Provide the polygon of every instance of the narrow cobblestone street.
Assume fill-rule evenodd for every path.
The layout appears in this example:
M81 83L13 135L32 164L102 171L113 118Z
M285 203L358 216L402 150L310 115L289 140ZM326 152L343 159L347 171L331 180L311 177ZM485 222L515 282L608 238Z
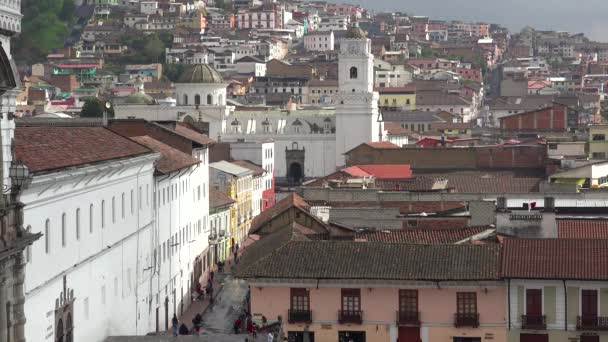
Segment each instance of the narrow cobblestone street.
M250 341L253 340L246 334L233 334L233 323L237 318L239 314L243 312L243 307L245 298L247 291L247 285L245 281L234 279L231 275L227 275L224 281L224 285L222 290L216 298L214 305L207 309L203 317L203 335L206 341L229 342L244 342L246 338ZM260 335L256 341L265 341Z

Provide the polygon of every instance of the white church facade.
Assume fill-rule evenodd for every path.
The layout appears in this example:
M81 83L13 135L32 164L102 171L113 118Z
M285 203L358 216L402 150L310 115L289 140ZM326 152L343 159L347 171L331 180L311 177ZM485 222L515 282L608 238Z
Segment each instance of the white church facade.
M339 88L335 107L289 110L269 110L265 107L255 110L237 110L226 102L226 84L218 77L217 72L207 65L190 66L176 84L177 106L141 105L124 105L115 107L116 118L143 118L150 120L204 121L209 123L209 138L224 142L273 140L275 144L275 176L277 180L298 183L307 179L325 176L344 164L343 154L361 143L386 140L386 134L377 105L379 96L374 90L373 57L371 50L371 42L358 27L352 26L341 43L339 62Z

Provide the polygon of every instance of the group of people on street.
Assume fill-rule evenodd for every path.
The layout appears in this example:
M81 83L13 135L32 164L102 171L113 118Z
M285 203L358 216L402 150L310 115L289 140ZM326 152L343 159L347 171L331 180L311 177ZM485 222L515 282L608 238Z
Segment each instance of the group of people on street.
M182 321L181 326L175 314L172 319L173 336L184 335L193 335L200 336L202 332L202 317L200 313L196 313L198 314L192 320L193 326L191 329Z

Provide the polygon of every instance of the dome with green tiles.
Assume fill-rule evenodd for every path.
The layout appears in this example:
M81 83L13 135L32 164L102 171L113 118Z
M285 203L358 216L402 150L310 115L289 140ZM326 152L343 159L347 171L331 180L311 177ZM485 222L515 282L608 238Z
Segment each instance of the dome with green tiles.
M223 77L211 66L207 64L196 64L187 66L184 71L179 78L178 83L214 83L218 84L220 83L224 83Z

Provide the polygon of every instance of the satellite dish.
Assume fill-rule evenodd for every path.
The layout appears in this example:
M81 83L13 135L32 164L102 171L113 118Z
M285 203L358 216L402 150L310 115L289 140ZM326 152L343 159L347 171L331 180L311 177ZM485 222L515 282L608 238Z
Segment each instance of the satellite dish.
M112 108L111 107L111 103L109 101L105 103L105 107L108 109Z

